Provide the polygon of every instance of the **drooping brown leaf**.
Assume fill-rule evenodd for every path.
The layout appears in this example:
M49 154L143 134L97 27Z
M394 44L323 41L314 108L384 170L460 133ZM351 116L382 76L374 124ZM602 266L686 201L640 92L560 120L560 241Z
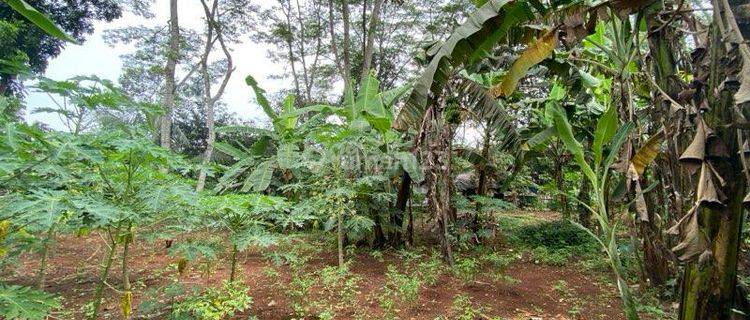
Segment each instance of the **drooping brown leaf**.
M610 4L613 10L621 17L623 17L638 11L650 5L656 1L654 0L614 0L610 2Z
M710 208L719 208L725 206L724 201L726 200L726 196L716 186L714 179L714 173L709 163L704 163L702 166L698 186L696 199L698 206Z
M496 97L506 97L514 92L520 79L523 78L528 70L545 59L553 53L557 40L557 30L555 29L549 31L540 38L539 38L525 50L513 64L504 77L501 83L494 86L490 89L490 93Z
M695 135L692 142L679 158L679 161L693 174L702 164L705 158L705 148L709 131L702 119L699 119Z
M676 253L679 260L684 262L691 260L705 252L708 248L708 243L704 234L701 232L698 218L699 216L697 208L693 208L681 221L679 225L674 226L679 229L679 233L681 236L681 241L671 250Z
M648 213L648 210L642 188L639 181L637 179L635 182L636 197L635 201L636 211L638 214L638 219L642 222L648 222L650 221Z

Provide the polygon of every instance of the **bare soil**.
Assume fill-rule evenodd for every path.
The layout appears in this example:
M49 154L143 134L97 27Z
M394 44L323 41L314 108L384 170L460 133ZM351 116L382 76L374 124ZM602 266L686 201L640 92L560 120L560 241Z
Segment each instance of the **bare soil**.
M575 263L564 267L540 265L526 259L519 259L503 272L517 281L492 280L491 270L484 270L476 280L465 282L448 273L443 273L435 286L422 286L417 302L397 306L398 318L403 319L433 319L441 315L456 317L452 308L454 299L459 294L469 295L474 306L481 309L482 317L501 317L505 319L624 319L615 287L605 281L606 276L590 274ZM81 307L92 298L98 272L98 266L107 248L101 236L94 234L84 237L60 236L50 254L45 291L63 296L64 310L57 318L82 319ZM207 271L193 264L180 276L176 276L176 258L169 256L164 244L152 245L144 241L136 241L132 251L131 266L134 289L133 307L148 299L163 299L157 296L145 296L146 288L167 284L176 277L187 286L215 286L228 277L227 263L217 263ZM236 319L244 319L251 314L260 319L299 319L292 309L290 299L284 288L292 280L289 266L274 264L257 249L241 255L239 265L249 292L254 301L251 311ZM402 259L393 251L385 251L380 259L363 252L348 256L353 262L350 270L361 278L358 289L357 304L347 306L337 312L337 319L366 318L380 318L383 312L375 297L381 292L386 281L385 273L388 265L401 265ZM110 275L101 319L120 319L119 294L115 289L120 287L120 264L116 261ZM39 258L30 254L22 259L22 266L7 280L12 283L33 286ZM322 251L309 262L312 266L336 265L336 253L329 248ZM279 276L267 276L269 268L274 269ZM309 299L316 299L314 292Z

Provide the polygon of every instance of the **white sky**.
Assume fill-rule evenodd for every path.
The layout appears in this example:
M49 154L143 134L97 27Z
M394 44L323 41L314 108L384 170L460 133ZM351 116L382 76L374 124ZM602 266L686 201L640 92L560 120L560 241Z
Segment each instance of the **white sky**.
M68 44L59 56L50 61L45 76L54 80L64 80L79 75L93 75L116 82L121 74L122 64L120 56L132 51L131 46L121 45L111 47L105 43L102 37L105 30L140 25L150 26L163 25L169 20L169 0L155 0L152 9L155 15L154 19L145 19L125 12L122 18L110 23L102 22L95 22L95 32L87 37L85 42L80 45ZM264 116L260 108L254 101L252 90L244 83L245 75L252 74L268 92L274 92L291 85L291 81L267 79L269 75L280 73L285 66L271 63L266 56L267 46L250 42L248 34L247 40L231 46L234 62L236 67L222 100L227 104L228 111L236 114L243 119L263 119ZM28 111L26 117L29 122L39 121L48 124L56 129L65 129L55 114L34 114L33 109L41 107L54 107L54 102L45 94L30 89L26 102ZM179 21L181 28L190 28L199 31L203 28L203 9L198 1L179 1Z

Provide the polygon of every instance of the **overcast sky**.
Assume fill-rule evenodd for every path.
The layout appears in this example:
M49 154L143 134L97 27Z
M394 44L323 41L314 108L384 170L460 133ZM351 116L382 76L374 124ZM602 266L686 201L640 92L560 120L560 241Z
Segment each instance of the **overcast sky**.
M81 45L68 44L58 57L50 61L45 76L55 80L63 80L79 75L96 75L116 82L121 74L122 64L120 56L130 52L134 49L126 45L111 47L105 43L102 36L105 30L140 25L152 26L165 24L169 19L169 0L155 0L153 7L155 18L145 19L126 12L122 18L110 23L100 22L95 23L95 32ZM236 68L225 92L223 100L227 105L230 112L235 112L241 119L264 119L262 111L254 102L252 91L244 83L245 75L252 74L269 93L291 85L289 81L267 79L272 73L281 73L285 66L272 64L266 56L267 47L246 40L231 47ZM27 120L31 122L38 121L46 123L57 129L65 129L55 115L47 114L33 114L32 110L41 107L53 107L54 103L47 95L30 89L27 101L28 111ZM181 28L191 28L197 30L203 30L202 7L198 1L179 1L179 19Z

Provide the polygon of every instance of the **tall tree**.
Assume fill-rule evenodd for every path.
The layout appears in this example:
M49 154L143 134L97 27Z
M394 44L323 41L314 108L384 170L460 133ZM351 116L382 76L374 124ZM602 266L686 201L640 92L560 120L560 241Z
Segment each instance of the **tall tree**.
M167 60L165 68L165 82L164 91L162 99L162 105L164 112L160 120L160 145L164 148L170 150L172 138L172 114L175 103L176 86L175 79L176 66L180 55L180 37L179 22L177 0L170 0L169 41L169 47L167 53Z
M239 0L227 1L213 0L210 6L206 0L201 0L206 22L206 37L204 51L200 63L201 74L203 86L205 120L208 136L202 163L197 182L196 191L202 191L204 187L207 173L206 167L213 156L214 144L216 137L214 118L214 106L221 98L231 77L234 70L234 65L231 53L228 47L226 36L236 35L247 27L247 20L237 14L240 10L231 10L241 8L249 4ZM224 57L222 69L222 78L216 91L212 93L212 83L214 78L209 72L209 57L217 41Z

